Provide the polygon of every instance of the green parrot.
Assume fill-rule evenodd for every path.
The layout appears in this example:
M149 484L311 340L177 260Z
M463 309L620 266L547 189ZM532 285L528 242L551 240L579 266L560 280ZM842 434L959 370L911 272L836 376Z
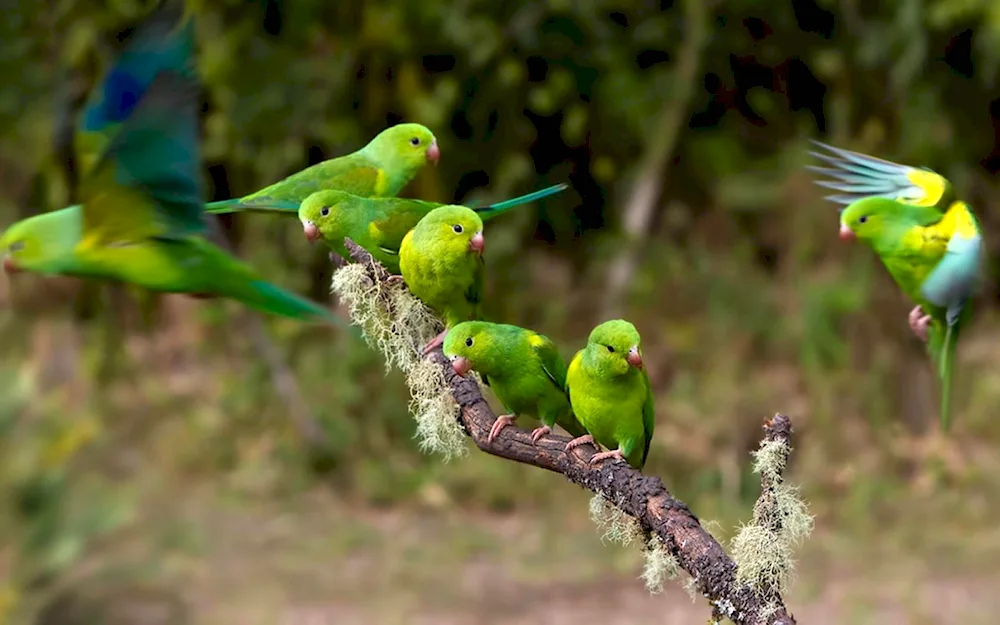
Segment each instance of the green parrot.
M961 331L971 319L972 299L983 277L985 254L981 226L968 205L957 198L950 181L926 168L915 168L815 142L833 155L811 153L834 168L809 166L810 170L836 179L817 181L817 185L843 193L826 198L844 206L840 218L840 238L862 240L872 247L903 292L918 305L909 312L909 324L915 335L925 341L941 382L941 428L946 432L950 424L950 392L957 345Z
M80 186L83 204L17 221L0 238L3 266L8 273L22 271L102 278L127 282L155 291L191 294L198 297L226 296L262 311L305 320L322 320L335 325L344 323L324 307L259 279L250 268L205 239L207 224L204 218L200 178L200 145L198 139L198 85L194 80L170 70L160 72Z
M444 319L446 329L423 347L424 354L441 345L449 328L463 321L479 319L484 277L483 253L485 244L482 219L471 209L458 205L446 205L431 210L404 236L400 246L399 263L401 278L413 294Z
M129 117L158 73L168 69L194 79L195 69L192 60L194 45L194 21L181 13L178 2L164 2L137 27L111 68L90 93L74 133L74 143L81 172L85 175L103 153L125 119Z
M621 459L640 471L646 462L655 426L654 401L648 376L643 367L640 346L640 335L632 323L619 319L607 321L595 327L589 336L587 345L575 355L568 368L566 386L573 412L589 434L575 438L566 445L567 451L586 443L605 446L612 451L596 453L590 460L591 465L609 458Z
M457 324L448 331L443 344L444 355L449 358L456 373L464 377L470 369L477 371L509 413L498 417L491 428L488 439L490 444L500 432L522 414L534 415L542 422L542 426L533 430L531 439L535 443L558 423L574 437L585 435L586 431L573 415L566 389L566 366L555 345L548 337L514 325L492 323L484 321L465 321Z
M393 274L399 274L399 251L403 237L426 215L444 204L408 198L365 198L337 190L324 190L312 194L302 203L298 213L306 239L312 243L321 239L333 250L345 258L350 258L343 239L348 237L368 251ZM564 191L569 185L562 183L515 198L482 207L471 208L485 221L512 209Z
M265 188L240 198L211 202L205 206L209 213L222 213L252 211L270 211L294 213L310 194L325 189L335 189L366 197L394 197L412 180L429 160L436 165L441 155L435 136L428 128L416 123L404 123L387 128L373 138L367 145L353 153L317 163Z

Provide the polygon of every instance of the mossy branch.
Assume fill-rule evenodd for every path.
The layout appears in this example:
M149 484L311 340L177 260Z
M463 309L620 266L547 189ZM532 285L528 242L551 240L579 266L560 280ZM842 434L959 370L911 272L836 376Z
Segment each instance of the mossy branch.
M594 467L588 463L595 451L586 444L566 453L567 437L550 435L542 437L536 445L532 443L530 432L511 426L503 429L491 445L486 442L496 416L483 397L475 380L456 375L440 348L426 356L426 360L440 367L447 387L458 406L457 417L462 429L481 450L492 455L561 474L570 481L602 496L626 514L636 519L643 529L656 535L682 568L693 578L696 590L710 601L715 616L728 618L738 625L794 625L795 621L787 612L780 595L760 590L737 580L737 565L718 542L703 528L699 520L684 503L672 496L659 478L648 476L622 463L606 462ZM384 283L390 275L369 253L348 238L345 243L354 261L365 267L373 283Z

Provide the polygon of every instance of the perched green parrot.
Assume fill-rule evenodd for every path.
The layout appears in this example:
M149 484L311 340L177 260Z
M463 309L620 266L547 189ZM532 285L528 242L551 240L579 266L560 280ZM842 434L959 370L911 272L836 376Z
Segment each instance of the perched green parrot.
M368 251L393 274L399 274L399 250L403 237L429 212L444 205L439 203L407 198L365 198L337 190L326 190L313 193L302 203L298 213L307 240L314 242L321 239L333 250L345 258L350 258L343 239L348 237ZM518 197L486 206L471 208L485 221L512 209L564 191L569 185L562 183Z
M612 450L595 454L590 461L592 465L610 457L627 461L633 467L641 470L646 462L655 425L654 400L648 376L643 367L640 348L640 335L632 323L620 319L607 321L595 327L589 336L587 345L575 355L569 366L566 378L566 386L573 412L588 433L567 443L567 451L585 443L600 444Z
M337 324L344 323L324 307L259 279L248 266L203 238L208 229L203 212L198 133L198 85L194 80L171 71L160 72L81 185L82 205L28 218L12 225L0 238L4 269L10 274L20 271L93 277L128 282L154 291L192 294L201 297L227 296L264 312Z
M482 257L485 245L482 220L476 212L461 205L446 205L431 210L404 236L400 246L399 263L402 278L412 293L444 319L445 329L422 349L424 354L441 345L448 330L460 322L478 319L484 279L484 265Z
M129 117L159 72L169 70L195 79L195 68L192 60L194 45L194 21L181 13L180 2L164 2L136 28L111 68L90 93L74 133L74 143L81 172L85 175L103 153L125 119Z
M542 422L542 426L533 430L531 439L535 443L558 423L574 437L585 435L586 431L573 415L566 391L566 366L555 345L549 338L518 326L480 321L466 321L456 325L447 332L443 347L445 356L449 358L456 373L464 377L469 370L477 371L509 413L498 417L492 426L488 439L491 444L500 431L522 414L534 415Z
M366 197L394 197L412 180L428 161L438 164L440 153L435 136L428 128L416 123L404 123L387 128L373 138L367 145L353 153L317 163L265 188L241 198L212 202L205 206L209 213L221 213L251 211L269 211L296 213L301 202L314 192L326 189L335 189Z
M941 381L941 425L944 432L949 426L951 380L960 333L971 318L972 300L983 276L985 255L980 224L966 203L957 198L950 181L928 169L911 167L815 142L833 155L811 153L834 167L808 167L813 171L832 177L835 181L821 180L816 184L842 193L826 198L847 207L840 212L840 238L862 240L872 247L898 285L917 305L909 314L909 324L915 335L926 342Z

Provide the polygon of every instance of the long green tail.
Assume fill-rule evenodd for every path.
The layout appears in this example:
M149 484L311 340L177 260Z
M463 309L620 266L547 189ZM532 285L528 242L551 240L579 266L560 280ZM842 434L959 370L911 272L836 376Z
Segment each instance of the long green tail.
M212 202L205 204L205 211L214 214L219 214L237 212L272 212L297 215L300 203L270 198L235 198L226 200Z
M942 432L947 432L950 426L951 385L960 330L964 320L961 316L955 323L949 326L942 324L935 323L931 330L929 338L929 350L938 372L941 386L941 397L940 420Z
M233 296L246 305L266 313L279 315L303 321L320 321L333 326L348 327L348 323L323 306L265 281L258 280L249 283L246 289L242 289L240 294Z
M562 192L569 188L569 184L565 183L561 183L531 193L482 207L476 207L472 209L480 215L483 221L497 216L513 208L545 198Z

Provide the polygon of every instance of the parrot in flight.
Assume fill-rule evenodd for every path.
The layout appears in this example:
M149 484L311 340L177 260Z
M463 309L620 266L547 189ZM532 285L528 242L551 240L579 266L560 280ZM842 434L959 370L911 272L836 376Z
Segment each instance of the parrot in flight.
M207 203L206 210L211 213L254 211L295 213L302 201L319 190L334 189L365 197L395 197L417 174L429 162L438 163L440 152L435 136L427 127L415 123L401 123L383 130L366 145L355 152L318 163L251 194L238 198Z
M448 331L443 346L444 355L449 358L456 373L464 377L471 369L477 372L509 413L498 417L492 427L488 437L489 444L508 425L522 414L535 415L543 424L531 432L534 444L558 423L574 437L585 435L586 431L574 417L566 391L566 366L555 345L548 337L517 326L480 321L465 321L457 324Z
M909 313L909 324L914 334L927 344L941 384L940 424L944 432L950 426L950 393L957 346L961 331L971 320L972 300L983 277L985 252L981 226L967 203L957 197L953 186L946 178L927 168L917 168L814 142L828 153L809 153L830 167L807 166L809 170L833 179L816 181L819 186L839 192L825 198L843 206L840 218L840 238L847 240L858 239L871 246L899 287L916 305Z
M587 443L606 446L611 451L599 452L591 457L590 463L595 464L609 458L623 460L640 471L647 459L655 426L654 399L649 379L642 362L639 332L632 323L619 319L604 322L593 329L584 348L576 354L569 365L566 377L566 387L574 414L588 433L567 442L566 451Z
M198 297L228 297L262 311L305 320L320 320L332 324L343 324L342 320L324 307L259 279L249 267L205 239L208 225L204 217L198 133L198 83L183 72L163 70L158 72L131 112L123 121L81 183L82 204L20 220L8 228L0 238L3 269L9 274L26 271L123 281L154 291L184 293Z
M423 349L424 354L441 345L449 329L461 322L479 319L484 277L484 264L482 256L485 244L482 219L471 209L458 205L446 205L431 210L404 236L400 246L399 261L401 275L412 294L443 318L446 329L426 344Z
M400 275L399 256L402 239L426 215L444 204L408 198L366 198L336 190L324 190L312 194L301 204L298 213L306 239L312 243L321 239L335 252L346 258L350 258L343 241L346 236L369 252L392 274ZM472 208L484 222L512 209L564 191L569 185L561 183L518 197L486 206Z

